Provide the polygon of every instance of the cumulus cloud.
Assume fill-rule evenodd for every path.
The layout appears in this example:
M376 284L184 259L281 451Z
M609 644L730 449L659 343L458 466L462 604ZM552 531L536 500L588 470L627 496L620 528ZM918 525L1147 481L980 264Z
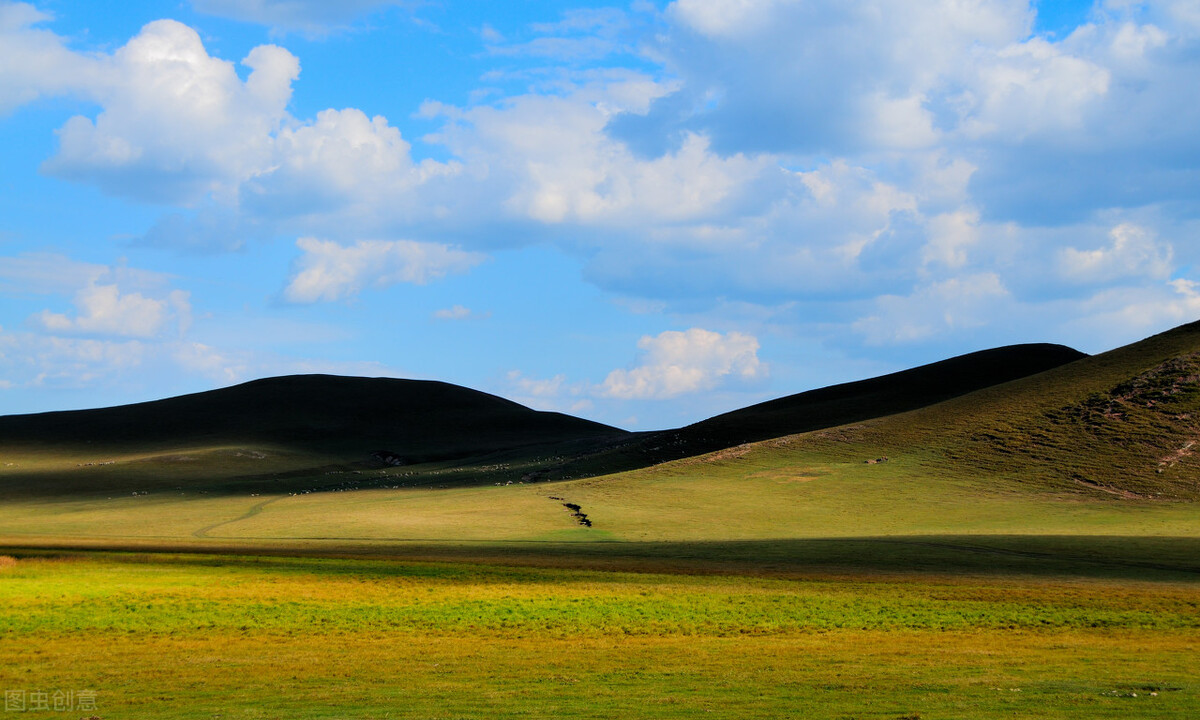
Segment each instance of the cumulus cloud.
M768 367L757 358L759 343L755 337L737 332L723 334L698 328L685 331L667 331L653 337L645 336L637 343L643 357L635 368L613 370L595 391L599 396L626 399L662 399L714 388L729 380L745 382L766 378Z
M47 173L68 179L93 183L108 193L154 202L190 204L211 194L233 193L238 184L271 163L271 135L285 119L292 81L299 75L299 61L284 49L270 45L255 47L241 63L252 70L245 81L240 80L232 63L209 56L196 31L176 21L162 20L147 24L140 33L112 55L98 59L100 78L87 90L103 108L94 119L81 115L74 116L58 131L59 151L42 166Z
M470 168L487 168L487 182L494 186L498 210L508 216L553 225L569 223L628 226L649 221L658 223L711 218L738 205L753 191L756 179L769 171L769 160L735 155L721 157L710 151L706 137L689 135L676 151L650 161L642 161L623 143L612 139L604 130L610 118L622 108L643 107L665 88L637 73L622 73L581 86L559 96L528 94L506 100L502 106L482 106L463 110L441 106L427 106L426 114L444 116L448 123L433 139L444 144Z
M369 287L385 287L399 283L423 284L451 273L464 272L483 261L484 255L452 248L446 245L405 240L363 240L348 246L331 241L306 236L295 243L304 253L298 261L292 278L284 292L284 297L291 302L306 303L337 300L354 296Z
M188 292L173 290L165 298L159 299L144 296L137 292L121 293L117 285L93 285L81 289L75 297L77 312L74 316L44 311L35 316L35 320L48 331L58 333L85 333L148 338L159 334L171 317L177 318L182 333L190 322L191 310Z
M1033 34L1034 4L1009 0L906 2L677 0L638 32L636 12L585 11L521 32L485 33L493 52L542 57L571 67L527 78L526 91L454 107L429 101L419 115L441 127L420 139L404 137L386 118L343 107L296 119L286 111L299 61L283 48L262 45L245 57L245 81L232 62L210 55L194 31L171 21L156 21L112 54L74 52L43 26L49 18L26 4L0 4L0 112L40 97L69 92L96 102L99 111L68 120L46 171L127 197L177 206L146 235L150 244L230 249L253 235L305 236L284 297L298 303L351 297L368 287L428 280L478 264L481 250L541 241L577 253L589 281L636 301L662 300L665 311L726 298L770 305L804 301L858 339L876 343L919 342L993 322L999 308L1022 304L1061 313L1067 302L1110 290L1156 287L1200 260L1172 229L1198 213L1200 101L1192 90L1200 80L1200 23L1192 2L1100 3L1088 23L1059 38ZM335 26L382 5L366 0L333 8L302 2L196 0L198 9L291 29ZM164 297L126 284L94 280L119 287L113 307ZM412 143L439 145L452 160L414 162ZM643 52L635 69L615 69L612 56L637 44ZM91 316L80 298L77 315L48 321L78 325ZM635 369L615 377L633 388Z
M978 226L980 218L976 211L962 209L954 212L938 215L930 219L928 225L928 241L923 249L922 255L925 263L937 262L950 268L961 268L967 261L967 250L979 240Z
M43 97L82 90L95 80L99 69L98 63L73 53L66 47L63 39L52 32L35 26L50 20L51 16L26 3L0 2L0 115L6 114L21 105Z
M156 245L175 235L211 235L201 221L225 217L224 228L246 227L257 219L276 220L341 210L350 217L365 207L370 215L395 206L416 185L457 171L455 163L412 162L409 143L381 116L369 118L359 109L325 110L306 123L287 113L292 83L300 73L298 58L274 44L254 47L241 63L251 71L243 81L232 62L209 55L197 31L173 20L151 21L125 45L108 56L72 52L55 36L18 25L13 29L0 24L0 37L13 36L24 44L41 43L40 62L0 62L0 110L6 96L13 104L37 95L72 93L95 101L101 108L95 118L76 114L58 131L59 151L42 165L45 173L95 185L107 193L155 203L190 206L212 201L192 228L175 221L156 228ZM246 218L231 223L230 209L240 207ZM0 42L0 53L7 53L8 42ZM17 86L35 88L34 96ZM25 11L30 18L45 18Z
M1107 246L1089 250L1081 250L1070 246L1060 251L1059 260L1062 275L1069 280L1081 282L1102 282L1122 278L1142 276L1163 279L1171 275L1173 250L1170 244L1158 240L1152 231L1132 223L1122 223L1111 229Z
M12 295L71 295L76 312L69 314L44 310L31 317L33 324L51 333L82 334L148 338L158 335L173 321L182 335L190 327L192 316L190 293L169 287L173 278L164 274L120 265L114 266L82 262L55 253L28 253L20 256L0 257L0 292Z
M1011 295L999 277L993 273L981 273L932 283L917 289L908 296L885 295L874 300L875 312L854 322L853 327L870 345L885 345L917 342L953 331L982 326L1007 310L1011 303Z
M86 387L136 371L143 366L149 352L148 344L142 340L114 340L50 336L27 332L12 333L0 331L0 370L10 388L28 387L39 388L77 388Z
M339 111L331 109L319 112L314 122L282 128L273 142L272 164L246 183L241 195L242 204L259 215L269 217L310 217L333 213L344 219L360 215L373 218L381 213L395 213L397 205L412 204L411 190L431 179L454 175L459 169L458 163L441 163L431 160L413 163L409 143L381 115L369 119L362 111L351 108Z

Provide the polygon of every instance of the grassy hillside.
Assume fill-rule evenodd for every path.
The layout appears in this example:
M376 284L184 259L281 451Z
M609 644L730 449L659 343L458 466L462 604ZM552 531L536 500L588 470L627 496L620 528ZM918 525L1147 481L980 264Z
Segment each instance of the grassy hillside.
M480 482L483 477L601 469L641 443L650 451L666 436L630 436L585 426L549 445L515 447L397 467L334 462L361 449L327 444L318 452L263 434L246 444L175 450L133 444L116 464L64 469L64 453L47 445L18 459L44 468L0 467L0 484L116 488L142 482L137 493L47 493L0 497L0 643L0 681L13 688L94 689L99 717L346 718L778 717L782 707L802 717L907 718L1177 718L1200 713L1194 668L1200 564L1200 503L1190 502L1199 473L1188 444L1195 429L1200 326L1188 326L1134 345L920 408L951 374L930 368L903 377L929 382L872 381L786 399L697 425L725 443L775 428L813 429L618 473L555 482ZM198 443L225 443L246 437L193 428ZM469 444L450 426L449 453L495 447ZM80 663L80 636L106 649ZM273 468L246 484L252 467ZM905 411L877 418L881 406Z
M928 408L796 438L799 453L831 453L837 458L904 457L940 472L980 477L995 485L1008 484L1059 491L1084 491L1131 499L1193 499L1200 496L1200 330L1200 323L1192 323L1115 350L1082 359L1040 374L987 388Z
M175 489L185 491L262 493L426 484L434 487L587 477L634 469L751 441L833 426L925 406L986 386L1053 367L1080 357L1081 353L1055 345L1021 345L980 352L878 378L807 392L740 410L678 430L653 433L631 433L557 413L537 412L494 396L439 382L308 375L261 380L225 389L147 403L93 410L0 417L0 497L107 495Z
M1022 344L981 351L879 377L822 388L758 404L714 417L679 429L630 438L628 442L607 452L603 460L608 471L636 468L758 441L833 427L891 415L925 407L981 389L1039 373L1087 356L1061 344ZM573 474L584 474L576 467ZM588 458L594 464L600 458Z
M418 466L435 469L473 463L493 468L602 447L626 437L625 431L558 413L538 412L498 397L441 382L306 375L260 380L225 389L121 407L0 418L0 495L130 492L170 488L255 492L313 486L313 478L325 478L324 485L336 486L351 478L338 476L386 468Z

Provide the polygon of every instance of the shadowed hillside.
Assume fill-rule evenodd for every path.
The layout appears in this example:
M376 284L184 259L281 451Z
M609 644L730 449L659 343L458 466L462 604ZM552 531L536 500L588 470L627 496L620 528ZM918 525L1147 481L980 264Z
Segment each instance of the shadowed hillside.
M385 483L438 486L583 477L633 469L755 441L866 420L927 406L984 387L1042 371L1082 357L1078 352L1058 345L1020 345L979 352L873 379L824 388L756 405L677 430L637 434L557 413L537 412L498 397L439 382L307 375L266 379L219 390L121 407L0 418L0 453L7 462L0 470L0 495L134 492L165 487L233 492L300 490L378 486ZM370 472L372 480L340 476Z
M120 407L0 418L0 443L9 446L110 449L118 452L226 445L270 445L365 458L377 450L390 451L409 463L477 455L525 445L626 434L622 430L558 413L538 412L499 397L441 382L318 375L303 375L259 380L224 389Z
M879 377L827 387L781 398L727 413L678 429L630 438L630 442L597 458L589 458L583 467L597 462L607 471L626 470L754 442L878 418L925 407L984 388L1033 375L1087 357L1084 353L1058 344L1023 344L981 351ZM576 464L569 472L580 474L582 464Z
M2 417L0 423L0 496L130 493L167 488L211 492L269 492L358 487L368 471L374 483L391 482L414 466L439 477L437 483L483 481L512 475L511 467L545 462L541 459L590 451L624 440L629 432L558 413L539 412L498 397L441 382L307 375L265 379L214 391L113 408ZM442 479L441 474L459 466L476 468L475 472Z

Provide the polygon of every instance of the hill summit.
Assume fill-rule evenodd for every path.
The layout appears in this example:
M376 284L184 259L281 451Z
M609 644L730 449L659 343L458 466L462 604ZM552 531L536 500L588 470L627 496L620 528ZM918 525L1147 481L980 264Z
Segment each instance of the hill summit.
M390 452L414 463L478 455L527 445L623 436L625 431L563 414L535 411L505 399L445 382L318 375L299 375L258 380L223 389L119 407L4 417L0 418L0 445L33 447L84 448L131 452L231 445L265 445L363 459L378 451Z

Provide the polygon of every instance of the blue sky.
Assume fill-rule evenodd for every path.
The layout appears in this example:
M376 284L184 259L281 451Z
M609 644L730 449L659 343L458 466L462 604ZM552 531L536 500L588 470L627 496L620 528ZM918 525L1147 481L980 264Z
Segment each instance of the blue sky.
M634 3L254 0L97 3L0 2L0 413L37 412L147 400L279 374L322 372L440 379L632 429L675 426L757 401L1008 343L1048 341L1096 353L1200 317L1197 233L1200 204L1200 9L1193 0L1071 2L862 0L684 0Z

